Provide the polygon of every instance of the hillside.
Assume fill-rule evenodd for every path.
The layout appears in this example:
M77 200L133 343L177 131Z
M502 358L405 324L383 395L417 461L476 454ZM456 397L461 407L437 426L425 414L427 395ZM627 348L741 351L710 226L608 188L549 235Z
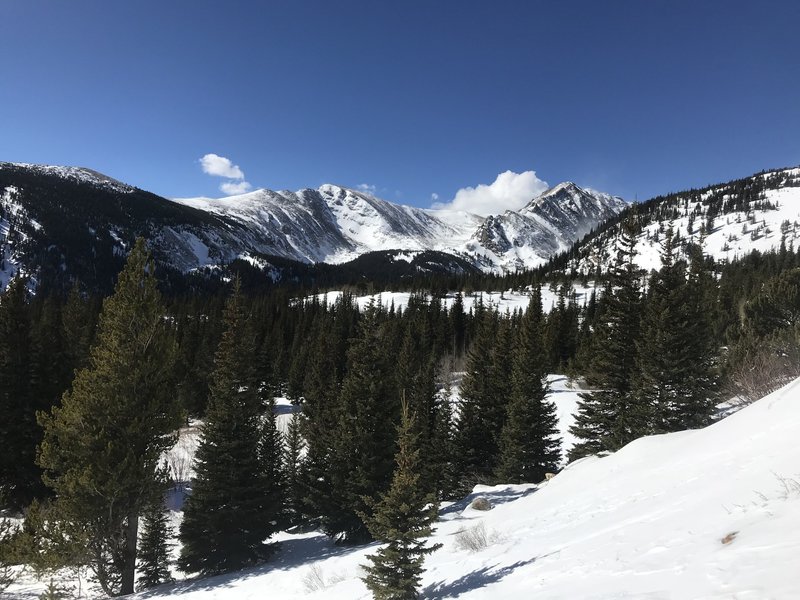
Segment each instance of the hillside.
M605 223L564 254L553 260L554 266L587 274L607 269L616 253L621 221L634 212L638 231L636 246L637 253L636 262L642 268L647 270L659 268L660 244L670 223L678 234L683 248L690 242L702 246L704 254L720 261L732 261L755 250L762 252L779 249L782 243L788 248L798 247L800 235L800 167L765 172L750 177L708 187L658 197L631 207Z

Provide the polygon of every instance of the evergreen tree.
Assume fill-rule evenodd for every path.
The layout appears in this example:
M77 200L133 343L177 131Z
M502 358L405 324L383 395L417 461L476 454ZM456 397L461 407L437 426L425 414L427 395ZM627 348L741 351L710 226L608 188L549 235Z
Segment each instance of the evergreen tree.
M40 439L40 430L37 425L35 413L38 407L33 392L31 322L27 296L27 280L19 277L11 280L6 291L0 295L0 416L0 437L3 447L0 457L0 493L14 506L21 507L28 503L38 489L41 473L35 463L36 446Z
M612 268L610 283L606 286L594 342L594 354L585 379L594 391L581 394L575 424L570 431L580 440L569 453L570 460L601 451L615 450L643 434L641 426L644 415L631 400L631 380L635 369L636 351L635 343L639 336L641 305L639 275L635 260L636 229L634 217L630 217L623 223L616 260Z
M661 259L661 269L651 277L641 322L641 336L637 343L636 371L633 377L632 390L641 409L647 433L662 433L670 430L668 424L677 396L682 392L681 377L686 330L683 313L686 287L685 272L685 263L676 260L676 249L673 228L670 222L662 242Z
M645 414L649 414L647 432L660 433L680 430L690 427L699 427L709 424L714 406L714 393L716 389L715 354L710 327L710 308L704 300L704 283L700 261L693 260L692 273L687 281L685 262L677 260L671 225L667 230L662 249L662 268L652 277L642 320L642 334L638 343L637 368L632 385L636 404Z
M283 465L286 495L286 505L287 521L290 526L299 526L304 523L306 510L304 499L306 490L304 483L305 479L305 462L303 458L305 447L305 442L301 433L303 417L301 413L295 413L290 419L285 436L286 440L283 457Z
M338 418L339 384L337 380L335 329L323 330L315 341L310 368L305 387L302 419L299 423L307 448L301 480L303 488L303 513L317 517L334 513L336 509L332 500L332 480L330 466L333 462L334 442L337 436Z
M380 307L370 305L362 318L358 336L353 342L348 352L348 372L343 382L338 404L338 421L333 442L332 462L329 466L332 492L331 503L323 517L323 526L328 533L350 543L358 543L370 540L371 536L362 517L371 513L365 499L375 497L387 487L391 479L395 442L395 427L399 405L397 393L392 384L388 351L392 346L387 344L388 328L381 321L382 316Z
M173 534L166 515L161 497L158 497L145 508L143 515L143 530L140 541L139 559L138 566L139 573L138 586L140 590L153 587L173 580L169 569L171 560L169 555L170 545L169 540Z
M224 310L225 329L216 354L207 413L195 459L195 479L184 509L184 517L179 536L182 546L179 566L184 571L210 575L239 569L267 558L272 548L266 541L275 531L274 521L279 511L274 505L270 485L274 485L263 462L265 437L271 435L262 425L259 383L253 366L255 349L251 328L245 313L243 298L238 280ZM274 424L272 415L267 415L267 430Z
M402 409L396 464L390 487L374 505L371 515L363 515L371 533L379 541L385 543L375 554L368 557L372 564L365 567L367 572L364 580L376 600L407 600L419 597L419 589L424 557L441 546L426 546L425 538L431 534L431 527L437 518L438 506L434 495L426 492L419 477L420 461L420 452L413 415L409 414L408 406L404 401Z
M58 493L53 515L69 530L71 540L82 540L91 557L90 565L104 591L111 595L133 593L140 513L158 486L156 471L160 455L174 443L174 430L179 422L178 411L169 387L174 360L174 351L166 331L168 323L154 276L154 265L148 256L143 239L138 239L130 254L112 295L104 301L96 342L92 348L89 366L77 372L71 391L65 393L60 407L40 416L44 436L39 455L39 463L46 471L46 482Z
M495 339L494 314L489 311L483 310L475 317L481 321L467 353L467 370L461 384L461 396L454 434L455 468L459 478L459 492L469 492L477 483L489 483L493 476L498 451L496 437L496 432L491 428L497 425L495 398L495 384L492 367L492 354Z
M454 419L451 401L452 393L451 379L452 375L452 369L447 368L444 373L445 381L443 389L437 394L435 420L433 436L432 457L434 461L434 468L437 475L439 497L443 499L457 499L458 485L458 476L456 469L454 435Z
M560 459L560 442L558 436L556 408L554 404L545 399L548 392L546 362L542 341L541 304L540 289L536 286L522 322L513 358L512 390L507 418L500 440L501 452L497 472L497 479L502 482L515 483L543 481L546 472L556 472Z
M695 246L690 252L690 265L683 307L685 329L684 346L683 378L681 382L684 391L676 400L672 416L669 422L669 431L676 431L707 426L711 423L718 397L720 384L718 361L719 351L719 344L715 339L712 323L715 311L713 296L716 285L712 274L704 268L701 250Z

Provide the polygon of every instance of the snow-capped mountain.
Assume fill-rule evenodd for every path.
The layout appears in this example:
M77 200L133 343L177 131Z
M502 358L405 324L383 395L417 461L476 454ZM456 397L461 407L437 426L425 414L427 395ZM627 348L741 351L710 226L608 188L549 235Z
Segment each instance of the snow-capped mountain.
M718 261L731 261L755 251L764 252L779 249L782 244L787 248L796 248L800 240L800 167L764 172L750 177L708 187L659 197L631 207L636 229L636 262L643 270L659 269L661 248L667 228L671 225L679 238L681 251L685 252L688 243L701 246L704 254ZM594 234L575 246L557 262L566 269L588 274L608 268L616 255L621 231L621 221L631 213L626 212L605 222Z
M588 189L583 189L571 182L565 182L554 187L533 199L519 211L507 211L501 215L488 217L480 226L466 246L475 253L481 248L489 252L493 262L509 270L523 269L540 264L557 253L565 251L599 224L619 213L628 206L621 198Z
M422 209L394 204L365 193L329 184L296 192L261 190L220 199L200 198L168 200L85 168L0 163L0 241L1 247L0 286L20 269L45 279L83 277L88 270L103 283L112 280L135 236L146 236L158 260L180 272L223 265L240 258L262 268L269 268L269 256L304 263L345 263L372 252L383 252L382 260L406 260L409 252L435 252L454 256L456 261L433 259L446 269L478 267L488 272L536 267L625 206L621 199L584 189L570 183L562 184L535 198L520 211L485 218L467 212Z
M627 204L619 198L580 188L572 183L563 183L535 198L519 212L507 211L501 215L484 218L470 213L416 208L394 204L361 192L328 184L316 190L306 189L297 192L260 190L243 195L213 200L208 198L180 199L176 202L235 220L251 230L259 232L261 252L309 262L342 263L366 252L386 250L435 250L471 257L485 270L514 270L538 266L559 251L563 251L598 224L622 210Z

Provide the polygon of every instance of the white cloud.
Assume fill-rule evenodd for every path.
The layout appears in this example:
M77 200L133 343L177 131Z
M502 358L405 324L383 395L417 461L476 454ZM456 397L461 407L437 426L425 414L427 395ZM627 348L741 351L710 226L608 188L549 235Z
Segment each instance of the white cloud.
M438 202L439 198L439 194L437 193L432 193L431 196L431 201L434 203Z
M376 186L371 184L361 183L356 186L358 190L364 193L369 194L374 196L376 194L377 190Z
M249 182L245 181L235 182L229 181L227 182L223 182L220 186L220 190L224 193L231 195L236 195L245 193L251 190L252 186Z
M209 175L223 177L231 179L244 180L244 174L239 166L233 164L231 160L213 153L209 153L200 158L199 161L204 172Z
M219 189L224 193L228 195L234 195L246 193L252 189L252 185L244 179L245 175L238 165L233 164L231 160L213 153L209 153L200 158L198 162L200 163L203 170L207 175L222 177L228 180L220 184Z
M474 187L466 187L458 190L450 202L438 202L433 198L433 208L465 211L484 216L502 213L507 210L517 210L523 207L529 201L549 188L548 184L537 177L535 171L526 171L518 174L509 170L499 174L492 184L480 184Z

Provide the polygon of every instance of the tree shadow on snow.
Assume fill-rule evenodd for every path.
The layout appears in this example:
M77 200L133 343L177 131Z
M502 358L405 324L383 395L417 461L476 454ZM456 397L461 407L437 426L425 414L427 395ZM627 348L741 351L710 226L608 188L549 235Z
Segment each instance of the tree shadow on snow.
M144 599L163 595L177 596L198 591L213 591L218 592L227 588L231 588L248 579L261 576L269 572L285 570L306 564L310 565L318 561L331 557L362 550L365 546L336 546L326 535L320 534L311 537L283 540L279 544L275 555L263 564L226 574L188 580L156 587L139 593L136 598Z
M534 563L536 558L525 561L519 561L513 564L500 568L496 566L483 568L465 575L449 583L443 581L429 585L423 591L423 598L440 599L455 597L467 592L478 589L499 581L509 575L518 568Z

